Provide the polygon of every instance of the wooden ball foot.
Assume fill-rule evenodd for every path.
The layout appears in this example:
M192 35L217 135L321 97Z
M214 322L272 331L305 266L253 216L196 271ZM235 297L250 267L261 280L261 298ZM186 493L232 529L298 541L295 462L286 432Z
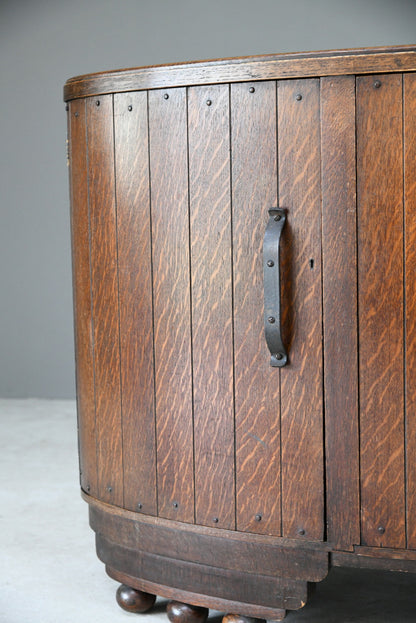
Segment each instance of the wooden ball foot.
M223 616L222 623L266 623L264 619L258 619L256 618L239 615L231 614L230 614Z
M170 601L167 606L167 615L171 623L205 623L208 617L208 610L207 608L190 605L175 601Z
M157 596L134 589L122 583L117 590L116 595L116 599L119 606L124 610L131 613L143 613L149 610L154 604Z

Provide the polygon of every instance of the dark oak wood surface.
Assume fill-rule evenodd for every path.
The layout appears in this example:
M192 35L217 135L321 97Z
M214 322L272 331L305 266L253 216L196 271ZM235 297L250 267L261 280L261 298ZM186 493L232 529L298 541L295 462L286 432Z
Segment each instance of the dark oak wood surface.
M280 575L288 578L312 581L320 581L327 575L328 569L327 547L322 543L314 543L315 547L304 548L302 543L294 539L274 539L260 535L217 529L201 529L197 530L189 525L156 520L145 521L140 517L120 513L116 514L93 501L90 511L90 525L98 533L102 534L109 540L131 550L152 553L170 558L237 571L243 570L247 573L275 576Z
M361 527L362 543L367 545L404 548L406 543L405 520L404 430L403 307L403 224L402 75L357 78L357 178L358 200L358 294L360 354L359 360L360 380Z
M321 275L320 152L320 129L319 80L297 80L278 82L278 113L279 205L287 210L287 229L282 241L282 310L283 340L289 352L289 365L281 369L282 498L283 536L322 540L324 531L323 464L322 308Z
M87 108L88 186L90 213L91 267L92 310L93 330L96 432L98 480L98 493L101 499L122 506L124 501L123 482L122 430L121 405L119 312L117 262L117 241L116 222L113 124L108 122L113 116L113 99L110 94L97 99L88 99Z
M278 608L270 608L244 602L239 602L232 599L226 599L213 596L194 592L187 590L180 589L132 576L114 569L111 565L106 565L106 571L109 576L116 581L125 583L140 590L148 591L169 599L180 599L184 602L205 607L211 608L220 612L239 612L243 611L248 615L258 618L265 617L273 621L281 620L286 615L286 610ZM302 590L303 595L306 591Z
M142 147L148 143L147 93L142 92L129 94L115 94L114 99L115 162L116 186L118 277L118 286L120 317L120 353L122 401L124 481L124 506L132 510L138 510L152 515L157 514L154 387L152 271L151 258L151 233L148 150Z
M237 571L197 564L139 551L129 550L108 540L103 535L97 535L97 554L101 561L115 568L120 568L129 575L166 586L174 587L179 591L188 590L191 585L195 592L222 599L234 600L239 602L257 605L260 612L262 608L298 609L307 601L307 582L278 576L264 576L260 573L250 574L243 571Z
M233 376L232 285L230 167L229 86L216 85L189 89L188 97L190 214L192 329L195 474L195 523L235 529L234 419Z
M326 473L326 507L328 540L341 549L349 549L360 540L359 501L359 473L357 339L356 184L355 116L355 78L351 76L322 78L320 95L321 101L322 197L323 297L325 419Z
M76 364L76 375L80 476L81 487L95 497L98 493L96 439L94 371L93 348L93 333L91 307L90 235L89 218L86 121L86 106L85 99L71 102L68 114L68 137L70 172L71 200L72 265L73 277L74 317Z
M190 522L194 522L194 464L192 406L192 375L190 273L187 138L187 106L185 89L171 89L167 92L149 92L149 139L151 183L152 232L155 374L156 408L158 511L161 516Z
M117 91L126 91L191 85L305 77L316 77L333 75L390 72L415 71L416 61L416 45L385 48L371 48L259 56L175 64L159 66L128 69L77 76L67 81L64 91L64 100Z
M403 75L404 97L404 191L405 225L405 299L406 306L405 323L406 338L405 347L405 361L406 453L407 546L416 550L416 373L416 267L416 159L416 75Z
M231 127L234 289L234 355L237 513L237 529L256 533L281 535L280 387L280 372L269 365L269 354L264 337L263 312L263 280L262 249L264 233L268 218L268 207L277 206L277 143L276 82L231 84Z

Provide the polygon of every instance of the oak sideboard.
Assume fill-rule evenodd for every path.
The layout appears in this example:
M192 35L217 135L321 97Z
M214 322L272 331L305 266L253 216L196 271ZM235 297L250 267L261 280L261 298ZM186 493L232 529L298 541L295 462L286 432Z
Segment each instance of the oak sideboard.
M309 586L324 579L332 566L366 567L416 572L416 46L273 55L130 69L81 76L67 80L64 93L68 117L78 420L81 485L96 536L97 553L110 576L122 584L116 596L122 608L139 612L151 607L156 595L171 599L167 612L174 623L204 621L209 607L226 613L229 623L250 617L275 620L306 604Z

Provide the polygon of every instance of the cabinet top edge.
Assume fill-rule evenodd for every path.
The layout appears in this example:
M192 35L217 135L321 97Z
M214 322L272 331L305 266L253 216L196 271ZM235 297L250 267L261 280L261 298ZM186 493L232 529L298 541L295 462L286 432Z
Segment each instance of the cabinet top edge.
M66 81L64 88L64 100L68 101L77 98L119 92L211 84L293 78L317 77L353 74L370 74L409 71L416 71L416 44L390 47L363 48L309 52L286 53L200 61L122 69L76 76Z

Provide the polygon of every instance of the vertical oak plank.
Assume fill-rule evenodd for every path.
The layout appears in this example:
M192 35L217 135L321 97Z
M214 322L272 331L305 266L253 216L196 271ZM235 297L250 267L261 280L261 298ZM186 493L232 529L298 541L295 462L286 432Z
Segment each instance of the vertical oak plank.
M280 536L281 531L280 442L280 380L279 369L270 367L270 356L264 337L263 310L263 279L262 248L264 235L268 220L268 209L277 206L277 149L276 82L264 82L233 84L231 88L232 191L233 221L234 311L236 443L236 476L237 530Z
M284 342L289 352L289 363L281 372L282 497L283 536L319 540L323 539L324 525L323 421L322 307L321 264L320 153L320 122L319 79L281 81L278 84L279 206L287 209L287 220L282 241L282 318Z
M192 323L194 391L195 483L195 510L197 524L235 529L234 444L232 298L230 171L229 85L189 88L188 96L191 252L192 295Z
M88 98L87 106L88 171L91 233L91 258L92 304L94 332L94 364L96 399L96 422L98 465L98 491L100 499L119 506L123 505L122 425L121 412L119 329L117 267L117 245L114 164L113 110L113 99L110 94L97 98Z
M405 544L404 445L403 344L403 193L402 138L402 75L382 75L357 77L357 176L358 208L358 294L359 300L360 376L361 486L362 518L361 523L362 543L366 545L404 548Z
M194 519L193 433L191 347L188 187L186 89L178 89L149 91L149 123L150 157L154 310L154 337L158 505L158 514L163 517L192 523Z
M323 275L323 303L325 415L327 505L327 539L338 548L345 549L360 543L358 393L357 306L356 193L355 105L355 78L352 76L321 78L322 219Z
M153 362L153 321L152 298L151 238L149 181L147 93L143 92L116 94L114 98L117 224L119 283L121 369L123 417L124 501L125 508L136 510L152 515L157 513Z
M72 260L73 276L74 321L75 337L76 375L80 476L81 488L96 498L98 494L97 485L97 466L93 350L93 337L91 309L90 244L87 166L86 115L85 99L72 101L69 106L69 151L71 203Z
M416 550L416 373L416 238L416 74L404 74L404 168L405 218L405 264L406 338L406 439L407 443L406 454L407 491L407 546Z

